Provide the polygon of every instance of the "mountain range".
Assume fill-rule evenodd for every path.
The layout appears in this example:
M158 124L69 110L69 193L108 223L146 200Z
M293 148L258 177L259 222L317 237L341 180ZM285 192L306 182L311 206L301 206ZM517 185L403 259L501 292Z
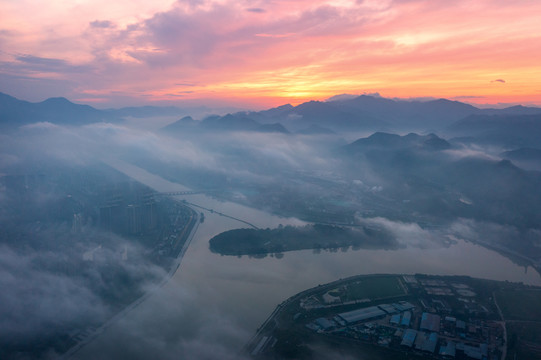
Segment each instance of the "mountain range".
M536 129L541 129L541 123L535 119L541 115L541 108L519 106L515 106L502 109L480 109L468 104L444 99L434 100L424 102L396 100L372 96L362 95L354 98L342 99L327 102L311 101L295 106L288 104L262 111L239 112L222 116L212 116L202 120L201 127L208 130L247 131L254 131L263 124L280 124L288 131L303 134L341 133L359 131L392 131L397 132L417 130L422 132L431 131L438 132L452 130L457 135L461 135L459 122L478 121L475 119L488 117L513 128L513 119L530 117L534 118L533 125ZM180 131L187 131L189 127L182 127L182 120L175 128Z
M326 134L360 131L450 131L458 137L473 136L481 137L488 142L498 140L502 132L513 135L508 141L510 145L537 147L536 141L541 133L541 108L517 106L501 109L480 109L468 104L442 99L427 101L409 101L390 99L374 96L363 95L351 98L338 97L334 100L325 102L311 101L295 106L288 104L261 111L240 112L232 113L223 116L215 115L208 116L199 121L187 116L161 130L173 133L197 130L202 131L253 131L287 133L292 132L304 134ZM45 121L57 124L77 126L97 122L119 122L128 117L172 116L186 114L188 110L175 107L161 107L147 106L100 110L87 105L75 104L64 98L51 98L38 103L26 102L0 92L0 129L16 128L26 124Z
M0 128L6 129L37 122L49 122L57 124L70 125L83 125L95 122L106 121L118 121L119 119L104 111L99 110L87 105L83 105L75 104L64 98L59 97L55 98L50 98L44 101L37 103L33 103L17 99L6 94L0 93Z
M120 122L127 117L178 116L184 114L186 110L171 106L167 107L146 106L136 107L128 107L117 109L108 109L100 110L88 105L76 104L63 97L55 97L36 103L20 100L4 93L0 93L0 129L4 130L38 122L48 122L60 125L70 125L77 126L100 122Z
M513 161L470 156L456 157L452 152L461 150L461 145L441 138L434 134L420 135L413 133L402 136L385 133L376 133L342 147L335 155L337 159L346 161L346 166L351 175L359 177L370 172L372 178L377 177L383 186L382 196L392 200L393 207L399 208L406 214L416 213L441 219L450 219L462 216L482 221L489 221L501 224L507 224L521 228L535 227L541 220L541 194L538 189L541 182L541 173L520 168L514 164L515 159L538 161L541 155L541 150L530 149L513 151L502 154L504 158L513 158Z
M514 114L506 114L490 115L483 114L479 115L470 115L465 118L454 123L447 129L449 134L455 137L463 143L472 143L487 145L498 145L507 148L519 148L524 147L541 148L541 114L530 115Z

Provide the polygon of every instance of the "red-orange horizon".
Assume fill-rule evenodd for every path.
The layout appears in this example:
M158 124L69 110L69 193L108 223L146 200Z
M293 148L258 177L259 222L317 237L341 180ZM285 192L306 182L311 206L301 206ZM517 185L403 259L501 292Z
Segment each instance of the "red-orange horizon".
M215 104L249 108L265 108L290 103L294 105L311 100L322 100L340 93L360 94L376 92L387 98L444 98L482 105L519 104L541 106L541 38L538 34L541 3L532 0L515 3L492 0L471 1L415 0L264 1L254 0L149 1L139 0L80 0L75 3L57 0L45 3L35 0L0 3L0 91L32 101L38 101L51 96L64 96L74 101L94 104L99 107L145 104Z

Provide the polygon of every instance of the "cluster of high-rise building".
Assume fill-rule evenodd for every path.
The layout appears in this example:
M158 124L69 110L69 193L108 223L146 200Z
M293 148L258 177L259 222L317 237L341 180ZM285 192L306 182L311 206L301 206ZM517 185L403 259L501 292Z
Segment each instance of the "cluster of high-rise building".
M157 208L156 201L151 190L147 188L129 183L128 186L115 185L110 188L103 204L100 208L100 225L104 228L115 232L134 235L147 232L153 230L157 227Z

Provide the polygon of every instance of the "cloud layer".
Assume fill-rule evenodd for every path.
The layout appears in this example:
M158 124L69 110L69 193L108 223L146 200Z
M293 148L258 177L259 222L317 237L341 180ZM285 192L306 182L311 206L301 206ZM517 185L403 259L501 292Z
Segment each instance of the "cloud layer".
M58 0L42 4L27 0L0 4L0 11L6 20L0 27L0 68L1 90L34 101L53 95L61 95L93 102L135 103L157 101L184 102L209 101L263 106L302 101L311 98L322 99L338 93L380 92L385 96L411 97L428 96L445 97L474 96L475 101L539 103L539 70L536 61L541 55L537 15L541 10L541 4L529 0L520 4L489 0L472 3L464 0L452 2L419 0L407 1L251 1L208 0L194 1L128 2L80 1L75 4ZM27 10L34 8L30 17Z

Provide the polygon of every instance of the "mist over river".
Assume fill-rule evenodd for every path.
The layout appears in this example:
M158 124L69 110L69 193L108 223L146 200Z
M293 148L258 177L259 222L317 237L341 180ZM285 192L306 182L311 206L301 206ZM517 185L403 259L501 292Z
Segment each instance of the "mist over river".
M384 273L420 273L444 275L466 275L487 279L515 281L541 286L541 277L533 268L520 266L496 252L460 239L427 242L415 241L395 250L353 250L317 253L311 250L288 252L281 259L271 255L263 258L224 256L210 252L208 242L212 237L224 231L247 226L235 220L205 211L205 220L199 227L177 271L167 284L153 293L148 299L104 331L94 340L74 355L75 359L116 359L120 358L139 359L153 358L168 359L238 359L242 347L279 303L302 290L341 278L361 274ZM220 201L203 195L189 195L178 198L249 222L261 228L275 227L281 224L301 225L305 223L297 219L280 217L233 203ZM115 162L112 166L159 192L189 190L184 186L172 183L131 165Z

